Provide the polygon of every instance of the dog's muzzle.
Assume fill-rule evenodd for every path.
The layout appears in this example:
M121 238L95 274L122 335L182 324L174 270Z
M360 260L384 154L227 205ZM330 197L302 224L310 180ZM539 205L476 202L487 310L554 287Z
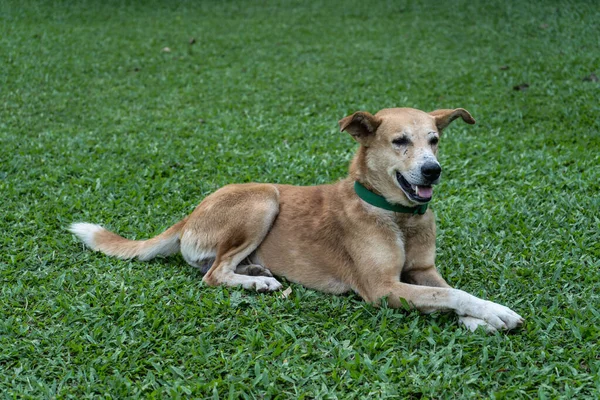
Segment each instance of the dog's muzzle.
M412 201L422 204L429 202L433 195L433 189L432 185L437 183L441 173L441 167L436 163L437 168L429 167L432 169L427 170L428 176L421 171L423 175L423 179L421 184L412 184L398 171L396 171L396 179L398 184L408 198Z

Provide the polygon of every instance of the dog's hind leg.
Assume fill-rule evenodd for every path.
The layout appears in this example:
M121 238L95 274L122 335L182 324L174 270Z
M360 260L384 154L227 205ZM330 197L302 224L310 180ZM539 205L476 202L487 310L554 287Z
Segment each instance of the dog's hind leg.
M257 264L250 264L246 265L238 265L236 268L235 273L238 274L252 276L260 276L273 277L272 273L266 268L261 265Z
M243 262L257 249L267 234L279 212L279 193L275 186L264 184L248 184L244 185L228 185L205 199L191 216L190 231L182 236L182 249L194 248L210 249L215 258L214 262L203 278L204 283L212 286L221 285L238 286L259 291L273 291L281 289L281 285L266 268L253 264L247 265Z
M235 270L236 274L252 276L259 276L274 277L270 271L270 270L261 265L257 264L250 263L249 260L245 260L237 266ZM188 260L188 263L192 266L200 269L201 273L205 274L209 271L215 260L214 257L196 261L192 260Z
M216 261L213 268L204 276L203 281L212 286L222 284L228 286L241 286L246 289L254 289L260 292L281 290L282 285L275 278L263 275L257 276L237 273L235 265L240 259L242 254L247 251L249 246L241 246L243 247L234 248L225 254L218 264ZM244 270L241 272L248 272Z

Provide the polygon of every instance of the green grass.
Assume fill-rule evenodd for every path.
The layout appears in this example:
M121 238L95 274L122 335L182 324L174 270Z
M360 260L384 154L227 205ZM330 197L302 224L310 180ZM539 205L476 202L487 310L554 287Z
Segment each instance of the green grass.
M597 398L600 394L600 85L582 78L600 72L598 48L600 9L594 1L390 2L332 1L220 2L4 1L0 5L0 280L0 393L7 398L340 398ZM337 120L356 110L376 111L393 105L426 109L464 107L479 121L474 127L457 122L443 136L440 156L445 173L433 203L438 223L438 266L451 285L510 307L526 318L526 327L513 334L466 333L451 314L423 315L370 306L355 296L326 296L294 285L291 297L202 286L200 274L178 257L146 263L113 259L87 250L64 229L73 221L98 222L132 239L153 236L191 211L204 196L226 183L256 181L312 185L343 178L356 145L337 129ZM522 82L530 85L527 91L512 90Z

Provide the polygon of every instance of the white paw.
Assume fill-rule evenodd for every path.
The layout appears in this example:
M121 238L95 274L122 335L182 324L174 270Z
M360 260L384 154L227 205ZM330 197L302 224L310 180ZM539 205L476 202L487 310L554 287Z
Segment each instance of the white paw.
M459 316L459 324L463 325L467 329L472 332L474 332L480 327L490 334L497 331L494 327L483 320L478 318L467 316Z
M268 277L259 276L254 278L255 280L255 287L256 291L261 292L277 291L282 288L282 284L274 278Z
M473 317L484 321L496 330L510 330L522 325L524 319L519 315L507 307L493 302L480 299L463 291L456 291L458 298L455 310L459 316L463 316ZM470 325L473 325L474 321L469 321Z
M509 308L499 304L489 301L481 300L480 304L475 305L473 312L467 312L467 315L482 319L497 330L510 330L522 325L524 319L518 314L513 311Z

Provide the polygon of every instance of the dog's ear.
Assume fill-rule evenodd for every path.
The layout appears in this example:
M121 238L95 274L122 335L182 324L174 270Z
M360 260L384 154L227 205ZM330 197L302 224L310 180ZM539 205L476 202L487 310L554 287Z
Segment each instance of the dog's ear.
M356 139L360 143L366 146L368 146L372 140L378 127L381 123L380 119L365 111L359 111L338 121L341 132L346 131Z
M463 118L463 121L469 124L475 124L475 121L471 115L468 111L462 108L455 109L442 109L433 111L428 114L434 117L436 125L439 131L441 131L449 125L453 121L459 117Z

